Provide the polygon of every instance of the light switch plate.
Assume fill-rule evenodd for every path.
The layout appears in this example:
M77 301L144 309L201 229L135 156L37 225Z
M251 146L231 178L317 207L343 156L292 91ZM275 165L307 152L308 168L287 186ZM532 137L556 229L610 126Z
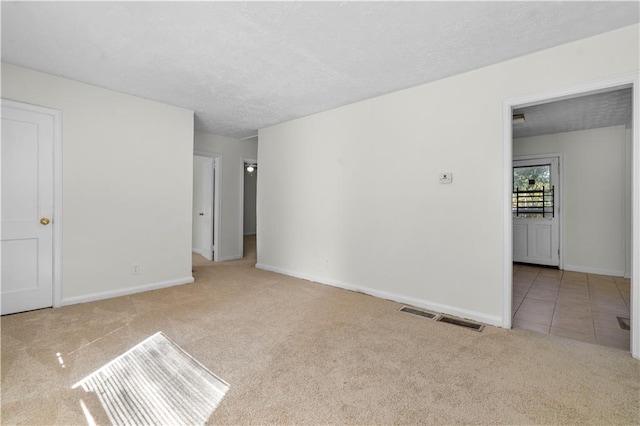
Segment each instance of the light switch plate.
M442 172L444 173L440 173L439 178L440 183L443 184L448 184L452 183L452 173L450 172Z

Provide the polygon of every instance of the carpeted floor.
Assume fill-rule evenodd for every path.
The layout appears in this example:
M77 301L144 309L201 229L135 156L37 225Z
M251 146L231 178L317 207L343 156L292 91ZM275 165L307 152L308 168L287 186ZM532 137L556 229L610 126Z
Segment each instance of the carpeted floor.
M109 300L2 317L2 424L87 424L81 406L96 407L95 401L84 400L91 394L70 387L90 373L159 330L230 385L228 393L209 420L210 424L529 424L640 424L640 363L626 351L522 330L505 330L488 326L480 333L397 311L401 304L255 269L254 239L247 238L246 259L214 264L193 256L196 283Z

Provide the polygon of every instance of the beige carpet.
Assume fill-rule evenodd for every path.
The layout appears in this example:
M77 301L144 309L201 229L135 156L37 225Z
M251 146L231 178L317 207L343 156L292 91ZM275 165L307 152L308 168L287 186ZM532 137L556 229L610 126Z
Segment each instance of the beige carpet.
M248 259L213 265L194 255L194 284L98 302L2 317L2 424L87 424L81 403L95 409L95 402L82 400L87 394L70 386L155 332L161 331L192 356L231 385L229 391L208 422L216 424L640 424L640 363L624 351L521 330L504 330L489 326L479 333L398 311L400 304L326 286L254 269L255 251L248 247Z

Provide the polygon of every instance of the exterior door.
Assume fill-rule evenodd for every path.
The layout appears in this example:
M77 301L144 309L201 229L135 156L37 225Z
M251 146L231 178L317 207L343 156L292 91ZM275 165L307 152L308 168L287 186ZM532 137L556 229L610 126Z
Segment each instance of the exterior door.
M34 111L29 108L22 109L18 103L2 101L2 136L1 149L2 179L1 210L2 218L1 241L1 315L53 306L53 232L54 148L54 115Z
M560 232L559 227L559 159L556 157L521 160L513 161L513 194L512 203L513 225L513 261L519 262L551 266L559 266L560 262L559 251Z

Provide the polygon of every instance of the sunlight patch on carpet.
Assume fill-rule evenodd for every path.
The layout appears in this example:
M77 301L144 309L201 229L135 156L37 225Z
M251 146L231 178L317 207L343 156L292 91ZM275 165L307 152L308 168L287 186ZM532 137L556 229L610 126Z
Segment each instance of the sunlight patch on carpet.
M176 425L189 425L204 424L215 410L224 397L229 388L228 384L207 369L159 331L150 337L78 382L72 388L82 387L85 391L95 393L113 425L169 424Z

